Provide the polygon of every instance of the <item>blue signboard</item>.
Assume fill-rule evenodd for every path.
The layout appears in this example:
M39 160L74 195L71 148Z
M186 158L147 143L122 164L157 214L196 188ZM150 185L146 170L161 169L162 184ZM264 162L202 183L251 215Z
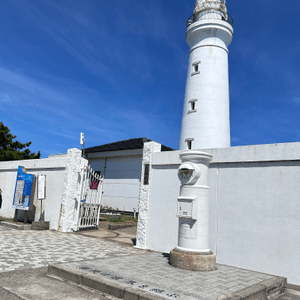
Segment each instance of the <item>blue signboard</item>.
M16 184L13 202L13 207L16 209L25 210L29 210L33 183L34 177L34 175L28 174L27 173L24 167L20 166L19 165L18 170L17 179Z

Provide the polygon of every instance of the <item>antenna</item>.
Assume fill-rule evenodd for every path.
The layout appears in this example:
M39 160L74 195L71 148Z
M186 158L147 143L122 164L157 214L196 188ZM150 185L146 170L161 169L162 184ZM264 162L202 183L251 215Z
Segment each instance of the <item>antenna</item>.
M83 147L83 152L82 156L84 157L85 155L84 150L85 152L85 143L84 134L82 131L80 134L80 143Z

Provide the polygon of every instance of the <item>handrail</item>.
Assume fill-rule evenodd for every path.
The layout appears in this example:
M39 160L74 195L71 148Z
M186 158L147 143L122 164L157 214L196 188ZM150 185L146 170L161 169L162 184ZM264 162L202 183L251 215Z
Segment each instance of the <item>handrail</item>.
M194 14L195 14L207 9L216 9L221 11L226 14L227 13L227 9L225 4L219 1L215 1L211 0L210 1L206 1L198 4L195 8L194 10Z
M220 19L228 23L232 26L233 26L234 22L234 20L232 16L228 14L224 15L222 12L218 11L206 11L208 12L200 17L202 21L204 18L205 20L210 19ZM195 14L194 14L187 20L186 25L187 28L192 24L198 21L199 21L198 13L197 13ZM217 15L219 16L216 16Z

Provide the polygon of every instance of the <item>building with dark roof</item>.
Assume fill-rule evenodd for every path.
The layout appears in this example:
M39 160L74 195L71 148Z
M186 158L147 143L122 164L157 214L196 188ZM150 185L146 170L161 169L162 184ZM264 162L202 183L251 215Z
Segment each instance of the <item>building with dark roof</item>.
M148 146L152 144L157 151L171 151L175 150L171 148L153 141L145 137L139 138L125 140L97 146L91 147L85 149L85 154L89 161L89 163L93 170L99 172L104 179L102 206L123 211L129 211L138 210L138 205L140 185L141 179L144 174L142 174L145 151L145 142Z
M103 145L86 148L85 152L88 153L102 152L113 151L125 150L136 149L143 149L145 142L149 142L153 141L147 138L143 137L144 138L138 138L125 140L106 144ZM171 148L163 145L161 145L161 151L172 151L175 150Z

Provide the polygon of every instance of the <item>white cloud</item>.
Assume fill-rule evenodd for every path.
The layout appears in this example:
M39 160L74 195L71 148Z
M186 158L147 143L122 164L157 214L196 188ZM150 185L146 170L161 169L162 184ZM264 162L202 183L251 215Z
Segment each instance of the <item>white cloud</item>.
M5 95L0 101L3 102L11 102L11 101L10 97L6 94Z
M294 97L292 100L293 104L294 103L300 104L300 97Z

